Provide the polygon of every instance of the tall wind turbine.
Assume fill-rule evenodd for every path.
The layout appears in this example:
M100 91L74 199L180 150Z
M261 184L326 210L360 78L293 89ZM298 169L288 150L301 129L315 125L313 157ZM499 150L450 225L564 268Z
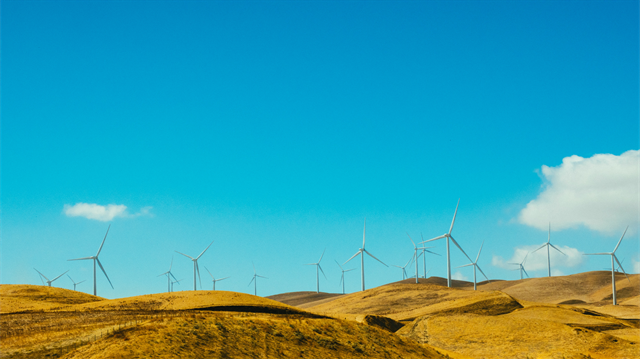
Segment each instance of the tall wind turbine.
M75 259L71 259L68 261L83 260L93 260L93 269L94 289L93 294L97 297L97 292L96 269L96 263L97 263L113 289L114 289L112 284L109 278L99 260L98 257L102 249L109 231L110 226L109 224L107 231L98 251L95 256L80 258Z
M469 260L470 262L472 261L457 242L451 235L451 234L455 221L460 200L459 198L454 214L452 222L450 227L449 232L437 237L431 239L426 241L421 242L420 244L446 238L447 265L447 286L451 288L451 270L450 255L450 251L449 240L451 240L462 252Z
M521 281L523 278L523 271L529 278L529 276L525 269L524 268L524 264L526 261L527 257L530 252L528 252L525 256L522 262L518 263L508 263L510 264L519 266Z
M50 280L40 272L36 269L34 267L34 271L35 269L37 273L38 272L41 277L41 282L42 280L44 286L44 282L42 279L43 278L45 279L48 286L51 287L51 283L59 278L63 275L67 273L68 271L67 269L67 271L63 273L51 280Z
M547 247L548 265L548 277L552 276L551 275L550 266L550 247L554 248L556 250L562 254L566 256L566 254L564 253L552 244L550 242L550 222L549 224L548 239L547 243L544 244L540 247L531 253L534 253L539 250L545 247L546 246Z
M488 277L486 276L477 263L484 243L484 241L483 241L475 261L469 264L458 267L459 268L463 267L472 266L474 267L474 290L477 290L476 273L476 268L480 271L485 278L489 281Z
M361 267L362 287L362 291L366 290L365 289L364 263L364 253L375 259L384 265L388 267L387 265L378 259L370 253L365 249L366 229L366 217L364 221L363 240L363 245L351 258L346 261L343 265L347 263L354 258L359 255L361 255Z
M214 242L212 241L207 248L200 253L196 258L194 258L183 253L176 251L178 253L184 256L189 258L193 261L194 267L194 282L193 280L194 286L194 291L197 290L196 281L196 272L199 280L200 279L199 268L197 262L197 261L208 249L212 244Z
M74 288L73 290L75 291L76 290L76 286L79 284L83 283L83 282L87 280L80 281L82 282L77 282L77 283L68 275L67 275L72 282L73 282Z
M249 284L250 285L253 281L254 285L254 295L258 296L257 295L257 277L268 279L268 278L257 274L255 269L255 265L252 263L254 271L254 275L252 279Z
M629 278L623 268L621 263L614 254L618 248L628 229L628 225L620 239L613 251L614 252L596 253L590 253L585 255L611 255L612 275L612 293L613 305L617 305L616 294L615 271L615 266L614 259L629 281L630 282Z
M213 285L213 289L215 292L215 285L217 281L222 281L222 280L230 278L231 277L226 277L218 279L215 279L215 278L206 267L205 265L205 268L212 278Z
M319 271L322 271L323 275L325 278L326 280L326 276L320 265L320 263L323 257L326 250L326 249L324 250L318 262L317 263L313 263L305 264L306 265L314 265L316 266L317 288L317 293L319 293Z
M393 266L401 269L402 271L402 280L406 279L408 276L406 271L406 267L413 261L414 257L413 255L409 260L404 266L392 265Z
M166 272L159 275L158 276L166 275L167 276L168 284L168 292L171 292L171 278L169 277L173 277L175 281L176 280L177 280L171 271L172 267L173 257L172 258L169 270Z
M342 284L343 294L345 294L345 286L344 273L354 270L355 270L355 268L346 270L343 269L340 264L336 261L336 263L340 268L342 272L341 279L339 285Z

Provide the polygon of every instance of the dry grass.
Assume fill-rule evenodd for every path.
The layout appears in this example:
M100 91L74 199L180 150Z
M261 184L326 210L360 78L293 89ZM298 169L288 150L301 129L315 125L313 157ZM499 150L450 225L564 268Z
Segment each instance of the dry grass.
M58 307L101 301L106 299L98 297L81 292L60 288L44 286L28 285L0 285L0 313L11 313L34 310L45 310Z

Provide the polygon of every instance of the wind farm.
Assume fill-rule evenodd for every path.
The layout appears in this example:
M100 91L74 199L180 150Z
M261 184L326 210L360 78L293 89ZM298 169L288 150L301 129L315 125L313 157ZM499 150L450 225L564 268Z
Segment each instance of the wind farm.
M2 100L0 142L0 359L83 358L336 358L508 358L583 359L640 358L640 56L640 3L636 1L120 1L6 1L2 3Z

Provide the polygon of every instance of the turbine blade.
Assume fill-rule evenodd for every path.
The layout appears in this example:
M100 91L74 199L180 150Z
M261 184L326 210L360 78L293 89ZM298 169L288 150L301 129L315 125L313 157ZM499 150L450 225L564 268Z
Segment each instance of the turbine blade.
M260 275L256 275L256 276L262 278L267 279L269 278Z
M255 276L256 272L255 266L252 260L253 271L254 269L254 274Z
M195 264L196 270L199 282L199 283L202 289L201 279L199 270L199 266L197 262L197 261L196 259Z
M101 264L101 263L98 258L94 259L96 260L99 266L103 272L103 273L108 280L112 288L113 290L114 288L107 274L106 273L106 272Z
M448 233L450 235L452 231L455 221L459 204L460 200L461 199L459 199L457 204L455 212L454 211L454 216L451 224L450 229Z
M476 265L473 263L469 263L471 264L468 264L456 267L457 268L459 268L471 266Z
M177 279L170 271L169 274L172 278L173 276L173 279L177 281Z
M531 253L534 253L548 245L548 243L546 243L542 245L538 248Z
M215 280L214 276L212 275L206 266L205 267L206 271L209 273L213 280L214 279Z
M174 259L173 255L172 254L172 258L169 271L170 272L172 268L173 259Z
M549 243L550 246L559 252L566 256L566 254L564 253L552 244Z
M354 258L358 255L361 254L362 250L360 250L350 258L344 263L342 264L344 265Z
M355 270L357 268L352 268L354 269L349 269L344 271L345 273L351 271Z
M101 251L101 248L102 250L104 244L110 228L110 225L109 225L106 233L104 238L96 255L97 258L98 256Z
M344 280L344 273L342 273L341 278L339 284L340 285L341 285L343 280Z
M252 284L255 279L255 274L254 276L248 285L249 287L251 283Z
M338 264L337 260L334 259L334 260L338 266L339 266L342 271L343 269L339 263Z
M75 284L77 285L82 283L86 281L87 280L83 280L83 281L76 283Z
M612 255L615 260L618 264L620 268L623 272L629 281L630 283L630 280L628 276L624 270L620 262L620 260L619 262L617 258L614 254Z
M462 252L469 260L471 262L473 262L470 258L457 242L452 236L449 236L449 237L452 241Z
M320 263L325 253L326 249L324 250L323 251L323 252L318 262L318 265Z
M230 276L226 277L220 279L217 279L216 282L219 281L220 281L230 278Z
M440 254L427 250L426 251L427 252L435 255L442 256Z
M476 267L482 274L487 280L488 282L489 280L488 278L478 265L476 263Z
M384 265L388 267L388 265L387 265L377 258L367 251L366 250L362 250L370 256L378 261Z
M94 259L94 257L82 257L84 258L71 259L67 260L70 261L83 260Z
M49 281L49 279L36 269L35 268L33 269L37 271L35 272L37 272L48 281Z
M192 260L194 260L194 258L183 253L176 251L174 252L176 252L191 259Z
M170 272L165 272L161 274L157 276L157 277L165 275L166 275Z
M75 283L73 279L68 275L67 275L71 281L75 284L78 284L76 283Z
M200 255L196 258L196 260L200 258L209 248L213 243L215 241L212 241L207 248L204 248L206 249L202 251Z
M445 235L442 235L431 239L426 241L420 242L420 244L433 241L447 237L446 233Z
M63 275L67 273L68 271L67 269L67 271L58 276L52 280L50 281L52 282L56 280L62 276Z
M408 233L407 231L406 233L410 239L415 249L416 248L417 248L416 244L415 243L412 239Z
M615 253L619 246L623 238L626 233L627 229L628 231L628 226L627 226L615 248L612 253Z
M327 278L324 272L319 264L318 263L318 267L322 273L325 278L326 280Z
M483 241L481 245L480 249L476 258L476 261L473 263L477 263L477 262L479 258L479 256L483 247L484 241Z
M524 268L522 268L523 272L527 275L527 277L531 278L530 277Z
M366 218L365 216L364 222L363 239L363 244L362 248L364 249L365 248L366 230Z
M548 237L548 242L546 243L550 243L550 222L549 222Z

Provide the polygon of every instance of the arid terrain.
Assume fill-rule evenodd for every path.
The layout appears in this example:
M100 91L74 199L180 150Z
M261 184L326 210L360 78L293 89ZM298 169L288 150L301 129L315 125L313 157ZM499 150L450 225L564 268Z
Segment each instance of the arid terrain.
M446 288L446 280L436 277L398 282L347 295L309 292L286 293L265 298L240 293L220 291L193 291L147 295L110 300L64 289L29 285L0 285L0 341L2 358L121 358L126 357L183 358L350 358L354 357L397 358L640 358L640 275L620 276L616 277L618 306L611 305L611 272L597 271L567 276L507 281L482 282L474 292L472 283L455 281L452 288Z

